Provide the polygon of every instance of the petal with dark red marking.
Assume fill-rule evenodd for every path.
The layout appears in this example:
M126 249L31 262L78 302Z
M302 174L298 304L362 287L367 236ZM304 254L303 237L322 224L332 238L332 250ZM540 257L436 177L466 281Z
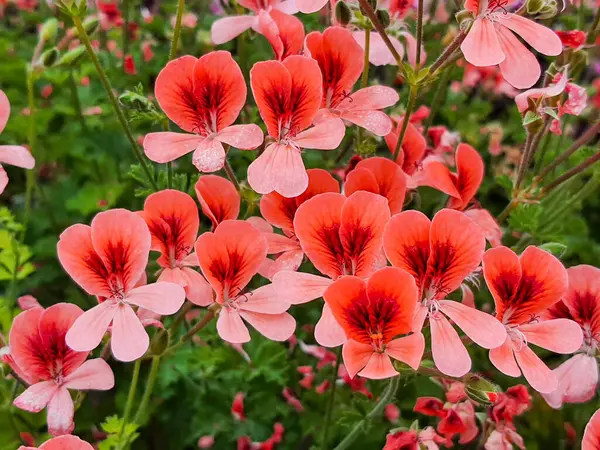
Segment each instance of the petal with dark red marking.
M474 148L467 144L461 143L458 147L455 155L457 170L457 175L456 186L461 198L449 198L448 207L453 209L462 210L466 208L479 188L484 176L484 165L482 157Z
M240 211L240 196L234 185L228 180L222 177L214 175L205 175L200 177L195 185L195 191L203 212L211 221L214 228L223 221L237 219Z

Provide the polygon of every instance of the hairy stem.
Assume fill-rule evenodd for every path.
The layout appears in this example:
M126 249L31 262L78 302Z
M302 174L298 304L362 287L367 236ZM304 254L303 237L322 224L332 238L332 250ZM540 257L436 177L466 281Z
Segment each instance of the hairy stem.
M418 70L421 64L421 51L423 36L423 26L424 0L418 0L417 17L417 37L416 60L416 69Z
M83 42L100 78L102 84L112 106L131 146L134 154L154 191L158 191L158 187L152 175L149 167L139 147L131 129L114 93L109 80L101 65L99 60L91 44L89 37L82 24L81 18L77 16L73 16L73 21L78 31L79 39Z
M409 121L415 105L418 92L418 86L412 86L410 87L408 103L405 111L401 129L398 138L396 145L393 156L393 160L396 161L398 157L400 149L402 148L403 141L406 133Z
M227 176L233 184L238 192L242 191L241 190L239 182L229 162L226 157L224 163L224 167L223 167L227 175Z
M321 444L321 448L325 450L327 449L329 440L329 432L331 420L335 402L336 388L337 384L336 382L341 361L341 348L337 348L337 356L335 364L332 375L330 379L331 391L330 389L328 400L325 418L325 422L322 435Z
M446 91L446 87L451 77L452 68L448 68L443 72L439 81L436 87L436 90L433 98L431 104L429 117L427 119L424 132L424 135L427 136L427 132L430 127L433 123L436 115L440 108L445 97Z
M360 421L340 443L333 450L345 450L351 446L358 437L362 434L364 425L381 414L386 406L392 401L396 394L399 383L400 376L396 376L391 378L385 392L383 394L373 409L369 412L365 418Z
M130 13L130 9L129 0L123 0L122 6L123 12L122 35L122 59L123 69L125 69L125 59L129 49L129 33Z
M577 175L585 170L600 160L600 150L595 153L595 154L557 178L547 185L542 188L541 194L544 195L564 182Z
M139 424L142 417L150 401L154 386L156 380L161 359L161 356L155 356L152 358L152 362L145 389L135 417L134 422Z
M139 376L141 364L141 358L135 361L132 377L130 384L129 391L125 408L122 421L123 420L121 428L118 435L118 441L119 443L118 450L126 449L127 441L123 441L123 435L130 416L133 405L135 398Z
M533 141L535 135L528 131L527 132L526 140L523 147L514 185L513 195L519 187L525 175L530 148Z
M446 48L434 63L430 67L430 74L433 75L454 53L460 46L466 37L468 33L461 29L458 34L453 40Z
M170 52L169 55L169 60L173 60L177 54L178 42L179 40L183 13L184 9L184 0L178 0L177 12L176 21L174 29Z

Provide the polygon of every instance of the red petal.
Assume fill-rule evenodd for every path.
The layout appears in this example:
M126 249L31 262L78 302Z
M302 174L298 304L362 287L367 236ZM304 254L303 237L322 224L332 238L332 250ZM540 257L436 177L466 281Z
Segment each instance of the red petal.
M494 299L497 318L504 322L503 317L505 311L516 294L522 276L520 260L517 255L509 248L503 246L487 250L483 257L483 271L486 283Z
M163 267L171 267L172 263L182 261L191 251L198 233L199 225L198 209L192 197L185 193L177 190L168 189L149 195L144 204L144 210L140 213L148 226L152 237L152 245L151 249L163 253L157 262ZM174 257L174 261L169 260Z
M260 231L248 222L236 220L235 221L227 220L218 225L214 233L207 232L201 235L196 242L195 249L202 272L217 294L218 301L222 302L224 298L235 298L240 295L253 276L257 273L260 266L267 255L267 243Z
M303 47L305 34L302 22L294 16L282 12L276 9L272 9L269 13L262 11L259 16L261 21L259 24L261 33L266 37L273 48L276 59L281 61L291 55L296 55L301 52ZM262 19L263 14L269 16L271 20L263 25ZM270 27L268 22L274 25Z
M576 321L582 325L586 324L591 327L591 330L594 335L600 332L600 269L587 265L578 265L567 270L569 281L568 290L563 300Z
M457 168L457 183L456 187L460 195L460 199L456 198L450 198L448 204L449 208L461 210L465 209L468 205L480 186L484 176L484 165L483 160L477 151L471 145L460 143L457 149L455 156Z
M283 63L285 67L289 72L291 77L291 89L287 111L291 116L291 122L289 125L290 132L295 135L309 127L312 123L315 116L321 104L322 94L322 77L317 63L313 59L303 56L289 56Z
M218 224L226 220L233 220L237 219L240 211L240 196L234 185L228 180L222 177L214 175L205 175L200 177L195 186L195 191L203 212L211 221L214 229Z

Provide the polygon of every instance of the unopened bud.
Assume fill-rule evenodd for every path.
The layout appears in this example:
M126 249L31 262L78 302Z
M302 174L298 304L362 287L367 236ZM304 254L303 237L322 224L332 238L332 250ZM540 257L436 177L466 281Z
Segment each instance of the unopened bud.
M470 27L474 20L474 16L472 12L468 10L462 10L457 13L456 13L455 17L460 27L463 31L467 31Z
M543 20L551 18L556 16L559 12L559 8L555 0L546 1L541 9L537 13L537 19Z
M478 403L486 405L494 404L497 399L500 390L497 385L478 375L472 375L463 380L465 385L465 392L470 399Z
M85 19L83 23L83 27L88 35L93 35L98 28L99 24L100 23L98 18L94 17L89 17Z
M366 0L366 3L371 7L369 8L373 11L376 11L377 7L377 0ZM360 8L360 10L362 14L366 16L367 14L365 10L363 8L361 3Z
M163 355L166 350L169 346L170 338L168 330L160 329L157 333L152 340L150 347L151 351L154 356L159 356Z
M385 10L377 10L376 14L377 18L384 28L388 27L390 23L390 17L389 13Z
M150 100L146 97L135 92L130 91L126 91L119 96L119 101L125 108L140 111L144 111L148 110L151 106Z
M526 7L528 14L532 14L530 15L537 14L544 6L544 0L528 0L526 4Z
M47 68L52 67L57 61L60 55L58 48L54 47L46 51L41 55L40 60L43 66Z
M40 30L40 39L44 42L53 43L56 37L58 29L58 20L55 18L50 18L43 24Z
M338 25L343 26L347 26L351 22L352 18L352 13L350 9L347 4L343 1L338 1L335 6L335 19Z
M61 58L59 62L60 65L64 65L73 66L77 65L81 60L85 53L85 49L83 46L79 46L65 53Z
M404 377L414 375L416 374L416 371L407 364L403 362L397 360L393 360L392 359L394 368L397 370L400 375L400 376Z

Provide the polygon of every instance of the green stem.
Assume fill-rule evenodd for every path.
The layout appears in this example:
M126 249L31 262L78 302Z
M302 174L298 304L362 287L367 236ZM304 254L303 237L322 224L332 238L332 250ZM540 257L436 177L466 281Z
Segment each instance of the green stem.
M513 199L498 216L496 220L499 226L519 204L518 200L514 199Z
M229 163L228 159L226 158L224 162L224 169L227 175L230 180L234 185L237 191L240 192L241 190L240 185L230 164Z
M530 148L533 142L534 136L531 132L527 131L526 141L525 141L522 152L518 168L514 185L513 195L519 187L524 177Z
M154 356L153 358L144 393L136 414L134 418L134 422L139 424L142 417L150 401L152 393L157 376L161 358L160 356Z
M127 441L123 442L123 435L130 416L134 401L138 382L141 364L141 358L135 361L132 377L130 384L129 391L125 408L124 412L122 425L118 435L118 445L117 450L121 450L127 447Z
M362 434L364 425L381 414L386 406L390 403L395 396L399 384L400 376L396 376L390 379L388 386L386 390L378 402L365 418L360 421L350 432L333 450L344 450L350 447L358 437Z
M331 391L330 389L328 400L325 418L325 422L322 435L321 446L322 450L326 450L328 445L329 439L329 432L332 414L334 408L338 373L341 360L341 348L337 348L337 353L336 362L330 379Z
M177 12L176 21L174 29L170 52L169 55L169 60L173 60L177 54L178 42L179 40L183 13L184 9L184 0L178 0Z
M72 70L69 70L68 82L70 91L71 91L72 102L83 131L85 132L87 131L87 127L80 100L77 89L77 85Z
M597 7L595 16L591 27L588 33L587 39L587 43L589 44L593 44L596 40L597 37L600 32L600 8L598 8Z
M424 134L427 137L427 132L430 127L433 123L435 117L442 104L443 99L444 100L446 92L446 86L449 81L451 76L452 68L448 68L443 72L439 81L436 87L436 91L432 100L431 104L430 113L426 123Z
M172 189L173 185L173 169L172 162L168 162L167 165L167 187L170 189Z
M73 20L78 32L79 39L83 42L100 78L101 82L122 127L135 155L147 178L154 191L159 191L158 186L151 173L150 168L144 158L131 129L114 93L109 80L101 65L99 60L91 44L89 37L82 24L80 17L73 15Z
M423 26L424 0L418 0L417 19L417 37L416 60L416 70L419 70L421 63L421 51L423 36Z
M409 121L415 105L418 92L418 86L412 86L410 87L408 103L405 111L403 120L401 130L399 134L396 146L393 156L393 160L396 161L398 157L400 149L402 148L403 141L406 133Z

